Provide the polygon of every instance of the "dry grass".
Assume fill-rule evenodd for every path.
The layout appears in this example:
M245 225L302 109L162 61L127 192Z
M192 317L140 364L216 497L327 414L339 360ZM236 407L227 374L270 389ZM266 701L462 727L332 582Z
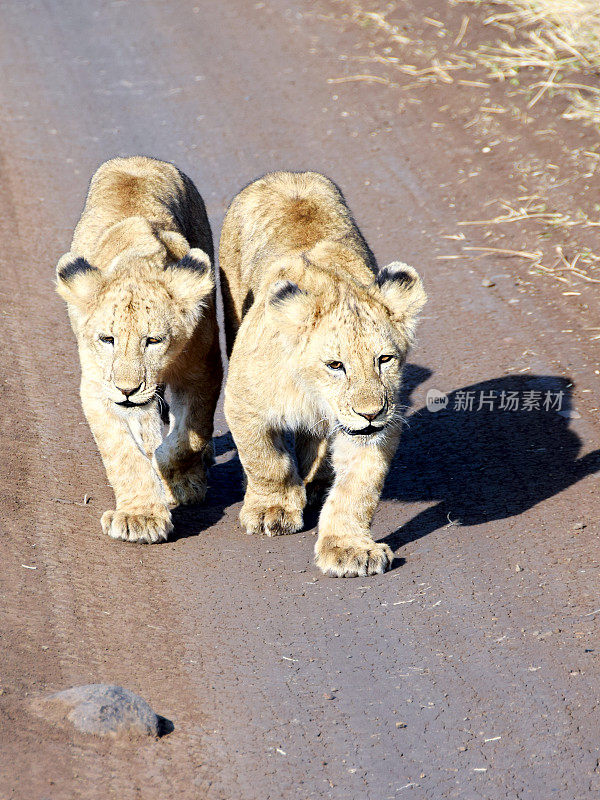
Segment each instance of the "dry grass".
M414 90L441 89L452 84L484 90L484 100L464 127L489 132L504 116L530 126L530 135L555 134L555 130L533 130L538 115L545 120L542 102L558 96L563 101L550 107L555 115L557 107L563 118L600 129L600 0L438 0L438 18L421 16L410 0L382 3L383 8L364 0L338 0L352 22L381 35L387 46L372 41L367 52L345 55L347 61L361 64L354 74L329 78L330 83L362 82L388 84L408 96L399 106L421 102L412 97ZM455 239L461 254L437 255L438 260L479 259L487 256L522 259L527 265L527 271L556 281L561 288L600 283L600 260L595 243L600 204L580 201L587 209L586 213L575 203L550 191L575 179L573 173L583 178L594 178L600 164L600 155L592 150L573 149L570 162L561 162L561 183L550 184L541 176L560 167L549 163L540 164L537 173L532 165L530 182L519 166L519 194L513 199L492 199L478 219L459 221L459 233L444 238ZM527 234L531 244L522 250L502 247L504 235L511 237L514 223ZM496 92L492 103L486 92L494 81L503 84L504 101ZM420 23L432 34L416 34ZM380 64L392 78L378 75ZM479 239L469 244L465 234ZM497 241L500 247L487 246ZM436 46L438 40L447 46Z
M353 3L354 7L352 16L355 21L362 25L370 24L382 32L386 33L393 42L399 45L404 45L409 43L410 39L400 31L398 27L390 23L386 18L385 14L381 12L366 11L362 9L358 3Z
M449 0L454 5L498 6L504 9L487 17L485 25L501 27L504 38L492 46L483 46L470 54L488 69L489 76L523 88L531 94L528 106L533 107L545 93L564 95L570 104L562 116L595 126L600 126L600 89L597 84L600 73L600 3L595 0L489 0Z

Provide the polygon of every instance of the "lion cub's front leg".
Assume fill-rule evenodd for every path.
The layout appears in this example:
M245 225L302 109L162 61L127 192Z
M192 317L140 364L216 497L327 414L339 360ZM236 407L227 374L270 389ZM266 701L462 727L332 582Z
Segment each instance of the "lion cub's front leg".
M203 502L207 488L207 472L214 459L212 441L214 414L220 391L222 375L222 367L216 332L214 345L207 355L196 358L189 371L183 370L185 381L169 381L170 396L171 426L168 435L155 451L153 463L161 476L168 501L171 506Z
M315 548L316 564L324 573L339 577L364 576L383 572L391 566L394 554L388 545L373 541L370 530L371 522L392 457L397 445L397 436L393 434L389 439L374 445L359 445L344 435L338 436L333 445L333 462L336 475L333 486L325 503L319 519L319 533Z
M166 498L160 478L154 469L150 459L152 452L160 440L160 419L156 409L135 411L129 422L125 416L121 417L82 385L82 403L85 414L100 451L109 481L115 493L116 509L105 512L101 519L103 531L114 539L147 543L166 541L173 527Z
M281 535L293 533L301 529L303 524L303 511L306 504L306 492L293 460L286 448L281 434L266 428L257 428L256 420L237 413L226 400L225 413L248 481L243 506L240 513L240 521L248 534Z

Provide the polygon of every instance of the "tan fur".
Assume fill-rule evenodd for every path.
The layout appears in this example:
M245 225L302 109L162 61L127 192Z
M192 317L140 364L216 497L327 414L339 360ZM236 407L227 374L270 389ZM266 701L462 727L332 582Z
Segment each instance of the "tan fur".
M315 561L323 571L341 577L383 572L394 558L389 546L373 542L369 528L399 436L400 414L397 404L401 375L418 314L426 299L420 278L412 268L396 262L377 273L377 266L337 187L321 174L272 173L246 187L233 201L225 218L220 245L220 265L230 363L225 395L225 411L248 482L240 520L248 533L282 534L301 529L308 484L322 486L334 472L333 483L320 515ZM285 449L285 431L295 432L296 459ZM370 425L378 430L369 434L355 434Z
M78 343L82 374L81 397L84 412L97 443L116 498L116 511L107 511L102 518L102 528L112 538L150 543L167 539L172 527L170 508L178 503L199 502L205 497L207 467L211 461L213 418L223 376L216 318L212 235L202 200L192 182L173 165L144 157L117 158L103 164L93 176L83 214L76 228L70 250L57 264L57 290L66 302ZM160 414L162 403L158 386L168 383L172 397L169 435L162 441ZM123 406L123 401L137 404L131 407ZM113 342L100 340L112 336Z

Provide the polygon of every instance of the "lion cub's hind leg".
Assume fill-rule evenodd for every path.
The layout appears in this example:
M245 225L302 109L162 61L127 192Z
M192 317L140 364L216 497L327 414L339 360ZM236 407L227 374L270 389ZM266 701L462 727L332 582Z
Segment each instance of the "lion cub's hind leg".
M209 440L198 448L198 443L195 450L188 453L187 460L182 459L172 460L172 452L162 456L160 448L156 451L153 463L162 479L169 506L173 508L179 505L197 504L202 502L205 498L207 489L207 475L208 469L214 461L212 444Z
M168 435L154 453L154 465L162 479L170 506L200 503L204 500L207 488L207 472L214 459L212 441L213 417L218 393L213 392L207 397L206 388L197 387L197 390L173 389L170 405L172 424Z
M308 505L315 505L319 503L327 490L332 484L334 477L333 469L331 464L328 439L305 431L298 431L295 436L295 448L300 476L306 489Z
M171 418L171 428L168 435L154 454L153 463L162 479L170 506L184 505L202 502L206 494L208 469L214 461L212 440L214 415L221 388L222 366L217 344L209 353L205 360L195 365L193 378L170 383L171 397L170 402Z

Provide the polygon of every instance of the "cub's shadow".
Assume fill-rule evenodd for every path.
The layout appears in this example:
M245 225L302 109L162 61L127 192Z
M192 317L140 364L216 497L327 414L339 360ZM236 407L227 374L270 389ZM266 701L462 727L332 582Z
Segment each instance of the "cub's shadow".
M197 535L218 522L223 516L227 508L243 499L243 473L231 434L228 432L213 438L216 462L210 469L208 482L209 486L204 504L178 507L173 512L174 531L169 538L171 542Z
M518 515L600 469L600 449L579 457L583 442L569 426L568 412L572 409L571 382L566 378L549 375L509 375L465 386L449 393L446 409L431 413L425 404L413 411L415 390L432 375L431 371L417 365L406 365L401 404L407 407L407 423L383 490L382 499L410 502L429 502L433 504L383 539L394 549L418 539L454 521L464 525L474 525ZM231 434L227 432L214 438L216 464L210 469L208 497L203 505L178 508L174 513L175 530L171 540L197 535L221 519L227 507L243 499L243 473ZM317 526L319 506L306 508L305 530ZM507 399L515 392L519 402L517 410L503 410L499 408L501 398ZM561 415L556 408L544 409L544 402L549 392L554 405L559 395ZM540 407L526 410L523 401L533 393ZM494 397L494 409L489 408L489 399ZM470 400L473 410L463 410ZM479 410L480 398L487 400Z
M407 502L438 501L384 539L393 549L425 536L453 520L465 525L474 525L518 515L600 469L600 449L579 458L582 442L575 432L569 429L568 412L572 409L571 382L566 378L549 375L526 375L518 374L476 383L449 393L447 407L433 413L425 406L407 415L408 425L403 432L400 445L390 469L382 497ZM411 407L411 396L417 387L431 375L430 371L415 365L407 365L402 403ZM516 393L518 406L515 410L500 409L500 401L509 402L510 393ZM534 407L528 410L527 398L534 398ZM551 407L545 408L549 392ZM472 410L465 409L473 398Z

